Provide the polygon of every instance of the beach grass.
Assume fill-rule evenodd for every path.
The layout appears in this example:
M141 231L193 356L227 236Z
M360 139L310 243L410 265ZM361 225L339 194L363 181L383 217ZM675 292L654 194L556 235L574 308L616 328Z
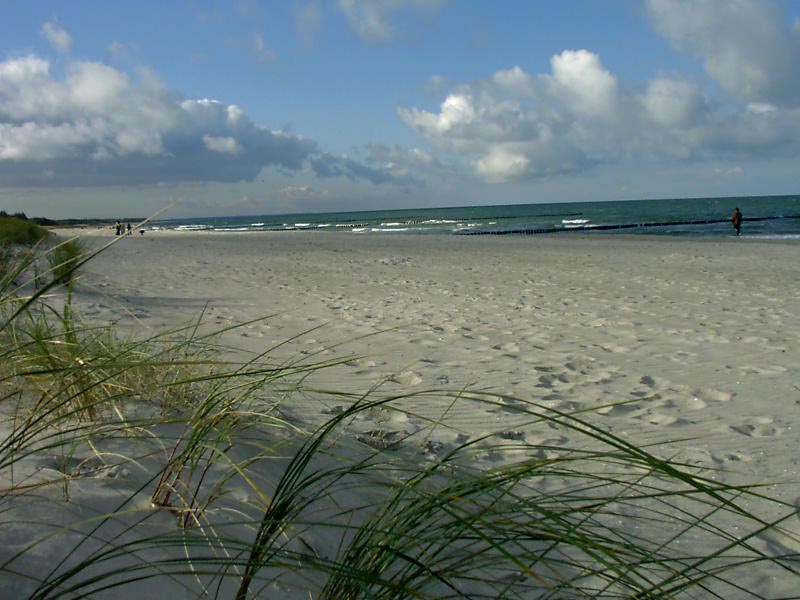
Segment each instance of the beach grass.
M0 245L6 246L11 245L19 245L32 246L44 240L50 235L49 231L45 228L32 221L11 216L4 216L0 215Z
M0 521L24 535L7 539L0 557L0 589L6 597L73 598L157 594L195 598L323 598L331 600L373 598L763 598L742 579L760 568L800 583L797 553L765 546L764 534L792 535L780 527L796 510L768 497L760 486L732 486L694 468L658 456L658 449L638 446L593 424L589 412L560 412L529 401L461 389L417 391L413 397L476 406L496 405L532 426L569 433L569 446L494 435L458 440L423 455L420 450L445 423L435 418L390 444L369 444L353 430L358 419L378 411L406 413L410 394L388 395L378 387L359 395L306 388L306 376L346 360L324 361L312 356L276 362L270 350L244 361L231 361L215 333L201 333L201 320L143 338L123 336L112 327L84 324L71 308L73 289L82 265L98 251L67 242L45 252L41 273L37 256L16 257L0 286L0 395L2 399ZM289 418L293 398L309 394L339 403L344 408L315 427ZM765 515L747 508L755 503L769 508Z

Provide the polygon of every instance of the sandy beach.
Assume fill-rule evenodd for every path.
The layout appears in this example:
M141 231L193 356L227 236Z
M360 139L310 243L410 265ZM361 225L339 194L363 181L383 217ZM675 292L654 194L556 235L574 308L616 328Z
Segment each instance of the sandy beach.
M785 499L794 500L800 423L798 366L800 362L800 267L797 244L728 238L695 240L637 236L472 237L283 233L219 234L161 232L122 239L86 266L82 311L85 318L138 330L161 329L197 319L205 307L204 321L218 328L266 317L222 336L226 344L255 354L307 331L277 353L317 353L323 360L352 355L359 358L316 374L315 386L361 393L377 385L389 391L471 387L538 403L564 411L598 407L590 418L641 444L657 444L663 453L710 468L720 468L727 478L787 484L775 490ZM507 415L469 412L450 416L459 429L473 435L502 424ZM312 421L320 406L299 404L292 409Z
M786 503L782 506L747 499L747 507L767 518L777 518L798 502L800 318L798 243L727 238L688 239L623 235L539 236L365 235L296 232L232 234L162 231L123 237L85 265L76 290L75 308L88 323L113 324L119 334L143 337L202 319L204 332L246 323L219 336L227 358L241 362L266 351L278 361L297 359L342 361L335 366L314 372L304 387L361 394L404 394L401 412L365 412L348 425L358 439L380 432L390 441L427 428L425 444L415 448L421 465L464 441L480 440L473 457L477 468L487 468L515 457L514 445L524 442L519 458L541 446L541 456L588 443L573 430L555 428L515 409L525 403L580 416L583 420L713 480L733 484L764 484L761 493ZM346 407L347 399L309 394L294 395L280 407L298 425L310 430ZM758 569L736 584L766 597L786 597L796 590L796 578L778 569ZM790 511L783 532L754 536L752 545L766 554L800 553L800 519ZM437 392L463 390L496 394L492 403L458 402ZM115 240L112 231L96 230L79 232L98 245ZM163 598L172 593L153 584L147 592ZM510 451L498 456L497 445L508 444Z

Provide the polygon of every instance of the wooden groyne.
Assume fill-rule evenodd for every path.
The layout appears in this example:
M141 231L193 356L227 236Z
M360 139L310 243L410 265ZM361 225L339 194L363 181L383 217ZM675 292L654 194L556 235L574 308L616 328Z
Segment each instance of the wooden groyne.
M631 223L592 225L582 225L566 227L530 228L523 229L503 230L471 231L458 233L460 235L529 235L559 233L604 231L672 226L695 225L704 225L720 223L729 223L731 219L711 219ZM800 215L792 215L788 216L752 217L742 219L746 222L752 222L782 219L800 219Z

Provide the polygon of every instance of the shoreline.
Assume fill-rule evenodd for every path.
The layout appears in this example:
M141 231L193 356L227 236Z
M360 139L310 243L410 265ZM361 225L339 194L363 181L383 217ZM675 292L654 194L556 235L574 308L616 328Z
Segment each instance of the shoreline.
M347 240L358 238L401 239L412 241L422 238L468 238L484 240L499 238L507 238L521 240L555 239L572 240L601 240L660 241L664 243L754 243L800 245L800 237L790 236L750 236L745 233L738 237L734 234L697 236L681 235L634 233L610 233L601 231L593 232L564 230L560 232L530 234L513 232L499 234L489 233L482 234L432 233L384 232L357 233L342 231L323 231L298 229L276 230L258 230L240 231L208 230L146 229L143 236L136 229L124 236L115 236L114 225L110 225L94 227L53 227L47 228L60 238L67 239L74 237L103 237L110 238L123 237L184 237L189 238L193 236L204 237L283 236L306 236L341 237Z

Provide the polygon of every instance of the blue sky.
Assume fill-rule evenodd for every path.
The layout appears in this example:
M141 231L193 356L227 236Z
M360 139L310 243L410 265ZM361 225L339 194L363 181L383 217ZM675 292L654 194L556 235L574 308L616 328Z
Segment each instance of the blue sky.
M0 209L56 218L145 216L169 206L168 216L263 214L458 205L797 193L800 162L800 3L763 0L497 0L337 0L138 2L13 0L3 5L0 31Z

